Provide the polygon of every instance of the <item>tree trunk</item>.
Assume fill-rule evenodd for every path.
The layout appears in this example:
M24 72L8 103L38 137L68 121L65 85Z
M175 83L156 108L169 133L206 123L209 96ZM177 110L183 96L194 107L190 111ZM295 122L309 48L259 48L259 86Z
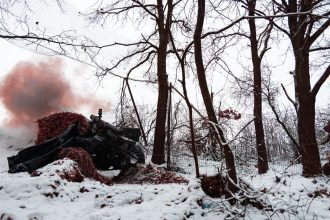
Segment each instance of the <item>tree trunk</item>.
M302 154L303 174L305 176L313 176L322 174L318 147L315 132L315 100L318 90L325 81L328 76L327 74L323 75L323 79L319 80L311 92L309 57L309 51L311 46L324 32L330 25L330 20L326 20L323 24L320 20L316 22L306 14L303 14L295 16L288 16L289 35L291 42L295 58L295 93L298 104L297 116L298 130L299 147ZM316 8L323 8L322 1L301 0L303 1L291 0L293 1L282 1L282 5L284 6L287 13L305 12L312 11ZM319 27L314 26L315 23L319 23Z
M258 161L258 173L261 174L265 173L269 170L268 164L267 151L265 143L263 123L262 108L262 94L261 59L258 54L258 44L256 28L255 19L249 19L250 37L251 48L251 52L253 67L254 82L253 86L254 90L254 111L253 111L255 119L254 122L255 128L256 142L256 146ZM248 1L249 16L255 16L255 11L256 1Z
M166 118L168 95L168 79L166 69L167 47L168 43L171 24L172 11L173 7L172 0L168 1L168 5L167 20L165 20L162 1L161 0L157 0L157 4L158 18L157 22L159 37L159 45L157 53L157 66L158 88L158 97L157 106L156 123L154 141L154 146L151 161L156 164L161 164L165 163L165 143L166 131L165 133L166 125Z
M298 108L298 113L297 117L298 125L298 135L300 148L302 149L303 176L313 176L322 174L319 152L318 146L316 138L315 127L315 97L311 93L310 79L309 66L309 54L305 50L299 51L296 50L295 54L296 64L295 62L296 74L295 92L299 103Z
M191 140L191 149L192 151L195 164L196 178L200 178L199 167L198 159L197 155L195 141L195 134L193 120L193 111L192 106L189 99L186 86L186 82L185 63L185 54L180 61L180 62L182 73L182 84L184 96L188 109L189 117L189 125Z
M198 79L201 92L208 116L209 120L218 125L218 123L215 112L213 106L211 97L208 89L204 66L203 62L201 42L201 35L202 33L205 14L205 0L198 0L198 11L196 27L194 35L194 52ZM237 183L237 178L234 155L227 143L222 146L224 152L227 170L228 170L228 175L234 183ZM226 140L222 130L218 127L218 132L221 138L221 142L226 143ZM229 182L228 187L231 192L237 192L237 187Z
M168 82L166 72L166 57L165 59L160 57L159 55L158 62L158 98L157 107L156 122L154 140L154 144L152 156L151 161L156 164L161 164L165 163L165 141L166 131L165 133L166 125L167 102L168 100Z
M268 164L268 160L267 149L265 143L264 134L262 110L261 84L261 77L260 64L259 62L259 66L255 66L254 71L254 115L255 119L254 121L256 136L256 147L258 159L258 173L261 174L265 173L269 170Z

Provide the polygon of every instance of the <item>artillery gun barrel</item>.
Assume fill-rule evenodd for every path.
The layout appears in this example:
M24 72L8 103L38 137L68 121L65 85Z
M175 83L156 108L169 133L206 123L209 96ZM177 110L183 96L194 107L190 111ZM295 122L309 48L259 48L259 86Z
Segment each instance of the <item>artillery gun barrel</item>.
M122 132L122 131L109 123L99 118L99 116L91 115L90 118L92 120L92 124L96 123L97 126L98 124L102 126L105 130L109 130L114 133L117 134L121 134Z

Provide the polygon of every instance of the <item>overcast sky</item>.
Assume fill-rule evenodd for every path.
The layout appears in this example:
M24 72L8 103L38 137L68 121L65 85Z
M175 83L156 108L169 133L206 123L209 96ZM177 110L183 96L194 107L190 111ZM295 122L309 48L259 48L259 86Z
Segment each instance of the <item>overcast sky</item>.
M64 67L64 74L67 79L72 82L72 85L75 91L82 94L88 94L90 96L101 97L115 103L116 99L114 95L118 90L118 86L121 82L117 79L110 78L106 78L102 84L98 84L97 79L93 77L95 69L78 62L65 58L63 58L65 64ZM37 62L46 58L47 56L34 53L22 46L20 47L7 42L0 38L0 75L1 79L9 73L18 62L27 61ZM288 74L292 69L292 57L286 57L286 64L275 69L274 77L288 86L289 92L293 95L292 81L292 76ZM153 93L156 91L151 89L145 90L147 86L137 83L132 83L132 85L138 104L154 103L156 98L147 93ZM330 85L329 80L321 89L317 98L317 104L323 106L330 102ZM86 0L82 1L74 0L69 1L77 11L84 11L88 6L92 5L95 0ZM0 123L7 120L4 106L0 103L0 112L3 117L0 118ZM119 38L122 36L124 37L123 30L118 30L118 32L112 32L113 36ZM199 91L197 90L192 91L193 96L198 96ZM274 61L278 59L276 52L274 55ZM314 81L319 77L317 76L312 79ZM79 81L75 80L79 74ZM44 16L49 16L47 11ZM130 37L126 33L125 37ZM272 59L271 56L267 59Z
M64 76L70 83L74 91L82 96L93 97L111 102L111 109L113 103L117 102L118 93L121 82L119 79L107 77L100 82L95 76L95 69L89 66L65 57L59 57L64 61L63 70ZM50 57L49 56L38 54L33 52L33 48L26 48L24 44L18 45L11 44L3 39L0 39L0 78L2 82L5 77L19 62L25 61L35 63L46 60ZM76 13L85 9L95 1L80 1L72 0L71 2ZM5 109L4 105L0 102L0 112L2 116L0 119L1 124L8 120L8 113ZM41 23L45 20L48 20L49 13L41 10L36 16L36 20ZM78 111L87 116L92 113L96 114L96 112L89 112L92 110L83 106L84 107ZM52 21L56 24L50 24L51 28L59 26L64 22L60 19L66 19L60 16L58 20ZM143 100L142 96L135 96L139 104L144 104L144 102L148 102L148 100ZM65 23L69 27L71 23L74 24L81 21L71 20ZM120 33L111 33L111 35L119 38ZM138 85L132 84L132 90L135 91ZM46 51L45 54L52 54ZM105 109L106 112L110 107ZM61 24L55 22L59 22L59 19Z

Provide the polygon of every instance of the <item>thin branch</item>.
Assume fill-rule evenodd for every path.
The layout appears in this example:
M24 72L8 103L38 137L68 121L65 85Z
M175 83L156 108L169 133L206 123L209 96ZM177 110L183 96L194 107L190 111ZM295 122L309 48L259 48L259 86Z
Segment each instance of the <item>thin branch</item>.
M276 121L281 125L285 132L288 136L292 142L297 148L300 154L302 154L303 150L301 149L300 148L298 143L291 134L285 124L280 118L279 114L277 113L276 109L271 100L271 99L270 95L265 94L267 98L268 103L271 108L271 109L274 114L276 118Z
M281 82L281 86L285 94L288 99L293 105L295 109L296 113L298 111L297 107L297 103L291 98L287 92L287 91L283 84Z
M290 17L301 15L308 15L308 14L316 16L320 16L321 15L312 14L311 10L306 12L295 12L282 14L276 15L266 15L250 16L245 16L245 18L249 19L253 18L251 19L256 19L273 18Z
M150 15L155 18L156 21L158 19L157 15L151 12L148 8L148 7L152 7L151 6L155 8L157 6L155 5L144 5L139 1L135 0L131 0L136 3L142 8Z
M206 118L199 110L190 103L191 106L201 118ZM181 96L183 99L184 97L184 95L179 92L172 84L172 88L173 88L176 93L177 91L177 94Z
M127 74L127 79L128 79L131 73L136 69L142 65L147 62L152 54L157 53L154 51L150 51L152 52L149 52L147 56L144 58L146 59L144 59L131 68L130 69L128 73Z
M314 52L324 50L329 50L330 48L330 46L326 46L324 47L319 47L310 49L309 52Z
M316 97L317 94L320 88L330 75L330 64L325 71L316 83L313 88L311 92L312 96Z
M234 21L230 24L223 28L216 31L214 31L208 32L202 35L201 37L202 39L206 38L206 37L211 35L218 34L232 27L236 24L243 20L244 19L248 18L246 17L244 17L244 16Z
M238 132L236 134L230 141L227 141L227 144L229 144L235 140L236 140L236 139L240 133L244 130L245 130L246 127L252 123L255 119L254 117L253 119L251 119L247 124L246 123L244 127L243 125L243 128Z
M319 27L315 33L311 36L308 43L310 44L308 45L312 45L313 42L327 29L330 25L330 18L328 18L328 20L324 23L323 23L321 27Z

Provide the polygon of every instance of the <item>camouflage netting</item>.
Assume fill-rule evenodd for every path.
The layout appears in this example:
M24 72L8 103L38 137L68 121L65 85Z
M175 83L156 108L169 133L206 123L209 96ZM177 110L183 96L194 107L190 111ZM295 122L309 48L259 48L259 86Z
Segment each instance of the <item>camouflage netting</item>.
M173 172L169 171L164 170L166 169L155 167L148 165L139 164L137 165L129 168L125 170L122 170L119 175L113 178L113 182L117 183L146 184L157 184L178 183L188 183L189 181Z
M58 135L59 135L65 131L69 125L75 122L79 121L80 123L80 133L83 134L87 131L89 126L88 119L82 115L80 114L69 112L63 112L59 113L55 113L42 118L37 120L38 125L38 129L37 140L34 142L37 144L43 143L45 141Z
M80 171L85 177L90 178L105 184L107 185L111 185L112 181L108 178L98 173L96 168L89 153L85 150L81 148L75 147L70 147L72 148L67 148L62 150L59 154L59 159L67 158L71 159L77 162Z

